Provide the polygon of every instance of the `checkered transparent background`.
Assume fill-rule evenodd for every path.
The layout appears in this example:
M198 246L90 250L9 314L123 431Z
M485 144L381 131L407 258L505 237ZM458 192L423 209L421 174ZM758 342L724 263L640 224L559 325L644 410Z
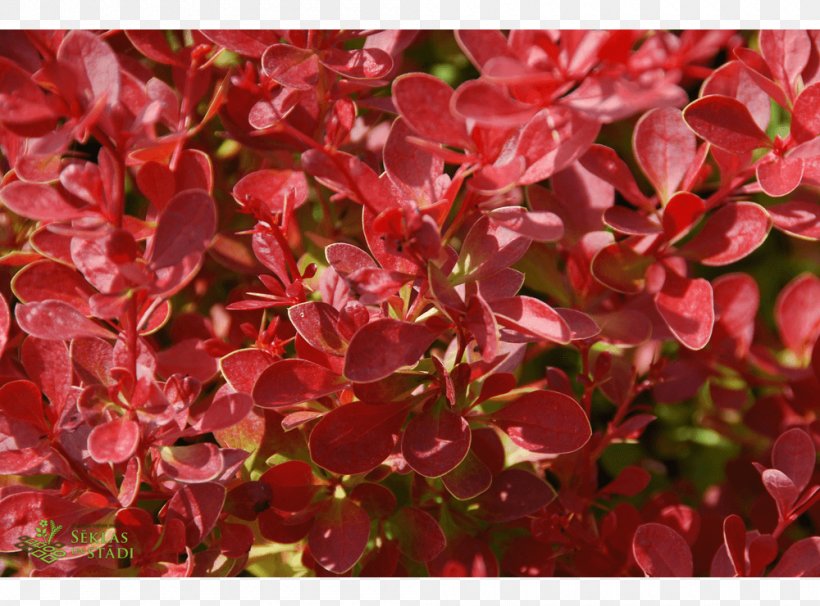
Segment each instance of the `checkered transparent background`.
M409 29L506 28L592 28L685 29L708 28L820 28L820 0L625 0L528 0L492 2L488 0L171 0L0 0L0 28L226 28L404 28ZM820 579L795 580L759 579L523 579L242 579L0 579L0 606L32 606L36 603L51 606L111 606L186 606L195 602L211 606L257 606L262 600L289 606L347 605L392 606L438 602L452 606L479 606L485 603L535 606L545 602L562 606L583 606L590 604L637 606L675 604L696 606L761 604L767 606L820 605Z

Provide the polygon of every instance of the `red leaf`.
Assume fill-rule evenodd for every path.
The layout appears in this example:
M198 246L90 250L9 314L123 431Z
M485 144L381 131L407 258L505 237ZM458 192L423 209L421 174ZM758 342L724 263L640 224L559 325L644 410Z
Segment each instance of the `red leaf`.
M0 411L7 420L12 420L21 422L31 426L42 434L48 433L48 428L43 411L42 397L39 388L29 380L14 380L0 386Z
M778 469L767 469L762 472L761 478L766 491L770 494L776 503L780 520L786 520L801 492L788 475Z
M690 279L681 277L671 270L667 270L663 287L655 296L655 303L658 311L669 329L682 344L693 351L704 348L711 338L714 322L713 290L710 283L702 278Z
M492 415L492 420L519 446L529 451L548 454L559 454L573 452L583 447L591 438L591 428L585 412L573 398L556 391L542 390L526 394L507 404L499 411Z
M572 340L582 340L592 338L600 334L601 329L593 318L582 312L574 309L564 308L556 308L555 310L567 324L570 330Z
M445 536L438 523L430 514L416 507L404 507L394 516L393 520L397 533L397 539L399 543L399 550L410 559L420 562L427 562L433 559L443 551L447 543Z
M606 224L616 230L622 233L632 235L650 235L661 233L662 230L657 221L623 206L614 206L604 210L603 219Z
M276 360L271 354L259 349L241 349L234 351L222 358L219 363L223 375L228 384L237 392L251 394L255 383L264 370L268 368Z
M590 270L593 276L602 284L614 290L628 294L636 294L643 291L645 282L644 278L647 270L654 260L651 256L638 253L632 247L620 242L607 245L600 249L593 257Z
M330 355L344 355L346 344L337 327L339 320L339 312L329 304L321 302L308 302L293 306L288 309L288 315L295 329L312 347Z
M450 113L451 101L454 91L447 84L435 77L424 73L403 74L394 80L392 86L393 101L402 117L415 132L426 138L436 142L463 148L470 145L465 123Z
M739 516L733 514L728 516L724 519L723 528L724 543L731 562L735 572L735 576L746 576L746 564L745 560L746 548L746 531L745 526L742 520Z
M446 183L439 179L442 175L444 163L441 159L408 142L407 137L413 134L407 124L400 117L393 124L383 150L383 162L388 176L395 185L404 191L422 208L433 204L442 197Z
M479 499L480 506L487 518L494 522L503 522L515 520L535 513L550 503L556 496L551 486L530 472L515 468L511 468L503 471L495 477L491 486Z
M168 502L166 512L166 524L175 519L182 521L186 528L186 542L189 547L196 547L213 530L223 506L226 492L224 487L215 483L182 486L171 498Z
M635 496L645 489L648 485L651 479L651 475L645 470L636 466L626 466L618 475L615 479L600 490L600 494L611 494L629 496Z
M780 435L773 446L772 455L772 463L773 467L783 472L789 477L800 492L805 489L812 477L816 464L817 453L814 443L809 434L799 428L793 428Z
M217 478L222 472L224 468L224 461L223 454L217 446L211 443L198 443L185 446L164 446L159 449L161 458L159 465L162 472L171 478L183 483L199 483L208 482Z
M309 438L309 447L312 460L318 465L334 473L345 474L363 473L371 470L383 462L392 451L398 441L398 434L407 414L407 404L371 404L360 402L353 402L341 406L326 414L314 427Z
M356 485L350 493L350 498L362 506L371 518L380 519L390 515L395 511L397 504L397 498L391 490L380 484L369 482L363 482Z
M80 337L92 337L111 338L112 336L108 331L87 318L75 308L67 303L55 300L48 300L39 302L15 306L15 316L21 329L33 336L46 340L68 340Z
M654 209L655 204L650 201L640 190L629 168L613 149L594 143L590 148L579 160L581 166L600 179L610 184L622 194L624 198L637 207L650 211Z
M266 408L275 408L293 405L316 399L340 391L345 385L344 379L335 373L320 365L309 361L296 358L276 361L261 373L254 386L253 393L254 400L257 405Z
M775 306L774 313L776 322L783 344L802 358L808 356L815 341L820 333L820 306L816 305L820 297L820 278L810 274L802 274L790 282L779 294Z
M317 489L315 485L313 473L309 465L301 461L292 460L276 465L267 470L258 480L271 488L270 505L276 509L288 512L297 512L303 510L310 504Z
M770 154L767 161L758 163L756 169L757 180L762 190L772 197L781 197L790 193L799 186L804 174L804 161L798 157L781 157Z
M216 213L213 199L205 190L187 190L178 193L170 200L158 218L156 231L153 240L153 250L150 258L152 267L158 269L175 265L189 255L205 252L216 230Z
M0 190L0 198L5 206L13 212L28 219L48 221L65 221L83 216L86 212L65 200L55 188L44 184L15 181Z
M363 554L369 538L370 530L370 520L365 511L349 499L332 499L317 515L308 537L308 543L312 555L321 566L330 571L339 574L346 572L352 568Z
M378 266L370 255L358 247L344 243L334 243L329 245L325 249L325 255L329 264L342 276L344 277L360 269L367 268L378 268Z
M760 50L775 80L782 85L784 89L789 89L799 76L809 59L812 44L807 32L802 30L761 30L759 38Z
M11 325L11 319L9 307L4 295L0 292L0 358L3 355L8 341L9 330Z
M771 220L765 209L756 204L748 202L739 202L721 207L707 219L701 231L681 249L687 256L697 259L704 265L717 266L730 264L750 254L764 242L771 226Z
M266 169L249 173L242 177L234 186L232 193L233 198L242 205L252 209L256 206L266 209L269 213L280 213L284 211L287 202L291 211L299 207L307 200L308 192L307 182L304 173L298 171Z
M57 52L57 61L60 81L65 84L65 92L77 97L86 112L103 99L109 108L116 106L119 100L121 83L120 70L116 54L99 36L91 32L80 30L72 30L64 38Z
M815 577L820 576L820 537L815 536L800 540L790 546L783 555L778 563L768 575L772 577Z
M771 143L766 135L755 122L746 106L736 99L722 95L708 95L689 104L683 111L684 120L695 133L708 142L733 154L747 153L762 147L769 147Z
M668 526L656 523L641 524L635 532L632 547L633 554L638 565L647 577L691 577L693 573L693 563L691 550L683 538Z
M419 415L415 416L405 428L402 439L402 454L412 469L426 477L439 477L455 469L466 456L470 446L471 436L469 425L462 416L449 410L430 407Z
M421 324L416 324L387 318L383 318L369 323L357 331L350 342L345 359L344 374L350 380L356 382L370 382L385 378L400 368L414 366L427 350L436 338L436 334Z
M659 194L661 200L667 200L677 189L695 157L697 143L695 137L687 127L678 109L673 107L652 109L643 115L635 126L633 138L633 148L639 165Z
M703 213L705 209L705 204L701 198L688 192L677 192L668 202L663 211L662 223L664 232L667 238L671 240L686 232L697 220Z
M92 459L99 463L110 463L117 464L128 460L135 452L140 439L140 427L136 421L123 417L116 419L94 427L88 436L88 449Z
M569 327L560 314L548 305L537 299L526 296L517 296L493 301L491 307L497 315L499 322L503 325L511 327L517 331L559 343L569 343L571 336Z
M20 542L22 536L35 537L37 527L41 520L46 519L58 526L62 526L62 530L55 535L54 541L69 542L70 533L73 526L87 510L73 501L54 494L29 489L10 494L0 500L0 552L14 552L20 549L15 545Z

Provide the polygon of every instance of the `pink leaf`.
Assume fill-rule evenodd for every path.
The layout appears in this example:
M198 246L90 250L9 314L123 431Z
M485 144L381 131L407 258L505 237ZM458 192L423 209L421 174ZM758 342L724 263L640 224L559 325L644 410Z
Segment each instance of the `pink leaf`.
M623 206L614 206L605 210L603 217L604 222L615 230L625 234L634 235L650 235L661 233L662 230L657 221Z
M420 207L426 207L436 202L445 193L438 179L443 173L444 162L440 159L416 146L409 143L406 138L413 133L408 126L401 118L396 120L393 124L383 150L383 162L388 176L395 185L406 192Z
M798 142L803 142L808 141L820 134L820 112L817 111L820 106L820 82L815 82L803 90L797 98L792 111L791 134Z
M300 207L307 199L308 193L307 183L304 173L298 171L284 170L264 169L246 174L235 184L231 194L235 200L246 207L253 208L257 205L272 213L280 213L284 211L286 203L290 204L290 210Z
M572 337L569 327L560 314L547 304L535 298L526 296L517 296L493 301L491 307L497 316L500 324L513 328L519 332L550 340L559 343L568 343Z
M781 197L790 193L800 185L804 171L804 161L798 157L780 157L770 154L768 161L758 163L756 169L757 180L764 192L773 197Z
M592 275L602 284L616 291L631 294L640 293L644 288L646 271L653 262L652 256L639 254L630 246L623 242L616 242L608 245L600 249L592 259L591 268Z
M256 404L265 408L275 408L293 405L316 399L339 391L344 387L345 383L344 379L335 373L316 363L300 359L288 359L276 361L261 374L254 385L253 396Z
M800 540L790 546L783 555L778 563L770 573L770 577L815 577L820 576L820 537L813 536Z
M228 384L237 392L251 394L255 383L261 373L275 361L274 356L260 349L240 349L232 352L220 360L220 367L223 375Z
M312 50L302 49L286 44L273 44L267 48L261 58L262 69L265 74L283 86L289 88L300 90L309 90L313 88L318 80L319 70L319 60L317 56Z
M768 211L776 228L790 235L810 240L820 240L820 204L808 201L792 200L784 203L768 207Z
M695 258L702 264L712 266L721 266L735 262L750 254L764 242L771 226L771 219L764 208L751 202L736 202L722 207L707 218L701 231L682 248L682 252L691 258Z
M221 450L215 445L211 443L199 443L185 446L164 446L160 448L161 459L159 464L160 468L165 475L180 482L189 483L199 483L208 482L217 478L222 472L224 468L224 459Z
M327 68L345 77L357 79L374 79L384 77L391 71L393 64L391 56L383 50L376 48L366 48L346 51L336 48L329 48L321 54L320 61Z
M433 76L422 73L413 73L400 76L394 80L392 87L393 100L402 117L414 131L427 139L449 145L464 148L470 145L465 123L450 113L451 101L454 92L450 86Z
M811 479L815 469L817 453L814 443L809 434L799 428L793 428L780 435L773 446L772 457L772 463L773 467L785 473L792 481L798 490L802 492L806 487Z
M172 198L159 216L153 242L153 251L151 255L151 264L154 270L178 264L188 255L205 252L216 230L216 213L213 199L206 191L193 189L179 192Z
M761 475L761 477L764 487L774 500L777 506L778 513L781 520L787 519L800 493L799 489L794 483L790 477L778 469L765 469Z
M473 80L460 85L451 99L451 106L454 113L464 119L471 119L485 126L496 128L512 128L522 125L538 111L538 107L520 102L510 96L503 87L479 80Z
M28 219L50 221L65 221L83 216L86 212L71 204L61 196L56 188L43 184L15 181L0 190L0 198L7 208L19 215Z
M771 146L767 136L756 123L745 105L736 99L722 95L708 95L689 104L683 111L684 120L694 132L709 143L734 154L748 153L758 148Z
M521 207L502 207L489 212L490 221L507 229L538 242L551 242L559 240L563 237L564 230L562 221L556 214L545 211L528 211Z
M814 342L820 333L820 308L817 304L820 296L820 278L810 274L802 274L790 282L779 294L775 306L774 313L776 322L783 344L801 357L808 355Z
M357 331L350 342L345 359L344 375L353 382L372 382L386 377L401 368L415 365L436 338L436 333L422 325L386 318L368 323Z
M206 483L204 484L182 486L171 498L168 502L166 512L166 524L175 519L179 520L186 526L186 542L189 547L196 547L212 531L216 524L224 503L226 491L224 487L216 483Z
M462 246L457 267L474 281L491 275L510 266L523 257L531 243L531 239L521 235L497 223L492 222L489 217L485 215L478 219L473 225L467 235Z
M693 573L693 562L691 550L683 538L676 532L666 525L655 523L641 524L635 532L632 545L632 551L638 565L647 577L691 577Z
M711 338L714 322L713 290L709 282L703 279L690 279L681 277L671 270L667 270L663 287L655 296L656 307L669 329L682 344L693 351L704 348Z
M112 338L111 334L105 329L88 319L75 308L67 303L55 300L48 300L39 302L15 306L15 316L21 329L33 336L46 340L69 340L80 337L91 337Z
M492 415L493 422L511 437L513 442L522 448L534 452L549 454L562 454L576 451L583 447L591 438L591 429L589 421L583 409L573 398L557 391L541 390L526 394L508 403L500 410Z
M635 127L633 138L633 148L638 162L662 200L667 200L677 189L695 157L697 143L695 137L687 127L678 109L673 107L652 109L642 116Z

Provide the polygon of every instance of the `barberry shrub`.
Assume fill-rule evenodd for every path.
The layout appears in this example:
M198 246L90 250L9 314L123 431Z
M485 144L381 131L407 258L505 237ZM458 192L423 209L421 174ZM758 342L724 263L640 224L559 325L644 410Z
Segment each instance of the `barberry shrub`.
M820 403L820 45L820 32L412 31L38 31L0 33L0 240L0 475L0 568L4 575L190 576L230 575L641 576L820 575L820 478L816 468ZM129 536L130 557L119 559L70 554L49 564L20 552L19 537L34 536L42 519L62 528L53 539L69 544L71 529L91 525Z

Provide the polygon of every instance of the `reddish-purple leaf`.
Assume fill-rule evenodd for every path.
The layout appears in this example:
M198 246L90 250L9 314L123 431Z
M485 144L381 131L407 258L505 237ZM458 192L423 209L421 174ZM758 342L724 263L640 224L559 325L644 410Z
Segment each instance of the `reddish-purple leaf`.
M439 477L455 469L466 456L470 446L471 436L469 425L462 416L446 408L437 409L432 406L412 419L404 430L401 447L403 456L412 469L426 477Z
M372 404L361 402L354 402L338 407L324 416L313 429L309 438L309 443L311 458L316 464L334 473L345 474L363 473L371 470L383 462L392 451L397 442L400 429L407 414L407 405L403 403Z
M686 255L697 260L704 265L719 266L730 264L750 254L764 242L772 224L771 219L764 208L751 202L736 202L722 207L707 218L701 231L681 249Z
M781 520L786 520L800 493L799 489L794 483L790 477L778 469L765 469L761 475L762 482L766 490L774 500L777 506L778 513Z
M73 205L63 198L56 188L44 184L15 181L0 190L0 199L7 208L13 212L28 219L50 221L65 221L83 216L86 212Z
M531 472L516 468L509 468L496 475L490 488L479 497L479 503L484 514L488 519L494 522L504 522L518 519L535 513L550 503L557 496L551 486Z
M788 157L780 157L770 154L767 161L758 164L756 170L757 179L762 191L773 197L781 197L790 193L800 185L804 171L804 163L802 158L792 156Z
M471 449L459 465L441 478L444 485L455 498L461 500L469 500L485 492L492 485L493 475L489 468Z
M422 208L434 204L443 195L447 183L440 180L443 171L444 163L441 159L416 146L409 143L406 138L413 134L408 125L401 119L397 119L393 124L383 150L383 162L388 176L395 186L402 190Z
M815 577L820 576L820 537L814 536L797 541L788 548L779 561L768 575L772 577Z
M493 422L503 430L519 446L529 451L548 454L559 454L573 452L583 447L591 438L591 429L589 421L583 409L573 398L557 391L539 390L524 395L508 403L500 410L492 415Z
M129 459L135 452L140 439L140 430L139 425L136 421L123 417L95 426L88 436L88 449L92 459L99 463L121 463Z
M568 343L571 338L570 328L560 314L547 304L535 298L526 296L518 296L494 301L490 305L496 314L500 324L510 327L519 332L550 340L559 343Z
M23 536L35 537L38 525L44 518L63 528L54 537L54 541L69 542L73 525L89 510L75 502L52 493L27 489L9 494L0 500L0 552L12 552L20 550L17 546Z
M427 139L445 144L464 148L469 146L470 142L464 122L453 115L450 111L452 97L454 92L450 86L433 76L422 73L413 73L400 76L393 81L392 89L393 101L402 117L414 131Z
M423 325L386 318L368 323L358 330L351 340L345 358L344 375L353 382L370 382L385 378L400 368L414 366L437 337L435 333Z
M601 488L600 493L629 496L635 496L645 489L648 485L651 479L651 475L645 470L636 466L626 466L613 481Z
M768 29L760 32L759 40L760 50L775 80L787 89L793 86L809 59L811 51L811 39L806 31L797 29L780 31Z
M655 296L655 303L658 311L669 329L682 344L693 351L704 348L711 338L714 322L713 290L710 283L704 279L690 279L681 277L671 270L667 270L663 287Z
M613 149L595 143L578 161L587 171L611 185L621 193L625 199L637 207L650 211L654 209L655 204L648 199L640 190L629 168Z
M296 359L286 359L277 361L261 373L254 386L253 395L254 400L257 405L266 408L274 408L293 405L316 399L339 391L345 386L345 379L326 368L308 360Z
M9 331L11 324L11 319L9 307L4 295L0 292L0 358L3 354L8 341Z
M199 433L206 433L216 431L234 426L247 416L255 404L249 394L234 391L229 385L223 384L216 392L207 407L203 410L199 407L193 408L189 423L192 429Z
M774 310L774 316L783 344L801 357L807 356L820 331L820 306L816 305L820 294L820 278L810 274L802 274L790 282L778 295Z
M259 481L270 487L271 491L270 505L279 510L289 512L298 512L309 506L317 489L311 466L304 462L292 460L273 466L260 477Z
M693 562L691 549L684 539L675 531L666 525L655 523L641 524L635 532L632 544L632 551L638 565L647 577L691 577L693 573Z
M695 133L708 142L722 149L734 154L748 153L758 148L771 146L771 142L754 120L746 106L736 99L722 95L707 95L689 104L683 111L684 120Z
M643 115L635 126L633 138L633 148L639 165L659 194L661 200L667 200L677 189L695 157L697 143L695 137L687 127L678 109L673 107L665 107L651 110Z
M433 559L443 551L447 543L446 537L438 523L430 514L416 507L402 507L393 519L399 545L399 550L410 559L420 562L427 562Z
M344 355L346 348L346 342L338 330L337 326L339 322L339 312L329 304L321 302L307 302L293 306L288 309L288 315L295 329L312 347L330 355Z
M115 107L119 100L121 84L120 69L116 54L98 35L88 31L72 30L63 40L57 52L58 78L65 87L67 93L78 100L86 111L103 101L110 108Z
M799 428L793 428L780 435L773 446L772 455L772 463L773 467L785 473L792 481L800 492L808 485L814 472L816 465L817 452L814 443L809 434Z
M334 243L329 245L325 249L325 255L329 264L334 268L339 275L345 277L351 273L364 268L379 268L373 258L360 248L346 243Z
M360 558L364 551L368 541L370 532L370 520L366 512L349 498L333 499L317 514L308 537L308 544L311 554L322 567L337 574L345 573L352 568Z
M46 340L69 340L80 337L92 337L111 338L112 336L108 331L87 318L79 311L68 303L55 300L47 300L39 302L15 306L15 315L18 324L24 331L33 336Z
M350 493L350 498L359 504L368 514L372 518L379 519L390 515L395 511L397 504L397 499L394 493L388 488L381 484L377 484L372 482L363 482L356 485Z
M151 255L151 265L155 270L177 264L189 255L205 252L214 234L216 227L216 213L213 198L204 190L193 189L177 193L168 203L158 218L156 231L153 240L153 251Z

